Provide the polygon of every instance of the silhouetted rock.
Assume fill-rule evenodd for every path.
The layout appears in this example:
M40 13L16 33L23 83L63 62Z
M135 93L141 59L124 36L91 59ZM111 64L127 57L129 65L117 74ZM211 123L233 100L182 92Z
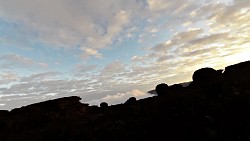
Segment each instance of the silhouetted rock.
M168 87L172 87L174 90L176 87L180 87L178 88L183 87L181 88L187 87L192 83L190 82L182 82L184 83L174 84ZM149 90L148 93L150 94L157 95L157 93L155 89L151 90Z
M131 97L124 103L127 104L131 104L136 103L136 98L135 97Z
M4 116L9 114L9 111L7 110L0 110L0 116Z
M100 106L103 111L106 111L108 107L108 103L104 102L100 103Z
M195 87L197 86L204 90L202 91L210 95L210 97L214 96L215 97L221 97L222 95L223 80L222 71L220 70L218 71L212 68L206 67L208 68L202 68L195 71L192 76L193 80L192 84L189 86Z
M120 104L108 106L106 102L101 103L99 108L97 105L91 106L80 102L81 98L73 96L55 99L33 104L8 111L0 110L0 137L1 141L56 141L60 140L71 141L95 141L108 140L112 141L117 140L125 141L130 140L156 140L187 141L250 141L250 78L249 74L250 70L250 63L248 61L226 67L225 71L214 70L213 68L205 68L195 71L193 76L194 80L187 88L176 84L169 86L164 83L157 85L155 90L158 94L163 96L157 96L136 100L136 97L130 97L124 104ZM215 97L221 95L223 97Z
M220 70L216 70L218 74L222 74L224 70L222 69L218 69Z
M163 83L159 84L158 84L155 89L155 90L158 95L162 95L167 94L169 87L167 84Z
M250 74L249 76L250 68L250 61L245 61L247 62L241 62L241 63L229 66L226 67L224 72L224 76L227 81L232 82L235 84L239 83L243 83L248 82L250 81Z
M180 84L176 84L169 86L169 89L172 90L179 90L183 88L184 87Z
M199 83L203 83L204 81L206 82L212 79L217 76L217 72L216 70L212 68L206 67L207 68L203 68L199 69L194 72L192 77L193 81Z

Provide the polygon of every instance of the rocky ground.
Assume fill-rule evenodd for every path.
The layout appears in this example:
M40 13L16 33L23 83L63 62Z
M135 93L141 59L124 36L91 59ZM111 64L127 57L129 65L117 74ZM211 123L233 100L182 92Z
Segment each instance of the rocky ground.
M227 67L223 70L215 70L211 68L200 69L194 72L193 77L193 81L186 87L177 84L172 86L164 85L164 88L160 88L155 90L158 94L152 97L138 100L132 97L122 104L108 106L105 102L98 106L91 106L80 102L80 98L75 96L56 99L30 105L8 111L0 110L0 140L3 141L78 141L121 140L155 140L186 141L220 141L224 140L231 141L250 141L250 61L247 61Z

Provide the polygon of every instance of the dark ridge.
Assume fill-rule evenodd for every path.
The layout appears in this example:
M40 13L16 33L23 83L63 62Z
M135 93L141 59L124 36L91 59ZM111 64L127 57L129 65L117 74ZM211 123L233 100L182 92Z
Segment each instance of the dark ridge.
M80 102L81 98L76 96L66 97L33 104L19 108L14 109L10 111L0 110L0 140L4 141L97 141L110 140L108 141L149 140L154 141L159 140L184 141L250 141L250 61L246 61L226 67L224 70L215 70L212 68L202 68L194 72L193 77L193 81L184 86L181 84L176 84L169 86L166 84L157 84L155 90L150 91L156 96L138 100L134 97L132 97L122 104L112 105L109 106L106 102L102 102L99 106L91 106ZM155 93L159 89L160 95Z

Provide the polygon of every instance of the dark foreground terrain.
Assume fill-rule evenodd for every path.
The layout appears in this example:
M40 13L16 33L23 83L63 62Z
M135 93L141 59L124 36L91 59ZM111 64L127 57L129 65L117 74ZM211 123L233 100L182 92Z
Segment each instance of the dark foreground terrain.
M229 141L250 141L250 61L248 61L226 67L224 70L215 70L212 68L203 68L194 72L193 77L193 81L187 87L177 84L170 86L164 83L157 85L155 90L158 94L152 97L138 100L132 97L122 104L108 106L107 103L103 103L98 106L91 106L80 102L80 98L75 96L56 99L30 105L8 111L0 110L0 141L96 141L103 140L111 141L116 140L120 141L135 140L149 140L154 141L158 140L175 141L220 141L224 140Z

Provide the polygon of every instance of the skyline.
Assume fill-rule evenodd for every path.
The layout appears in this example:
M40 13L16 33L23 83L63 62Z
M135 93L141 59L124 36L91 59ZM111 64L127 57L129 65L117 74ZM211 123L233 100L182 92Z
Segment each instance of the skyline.
M215 69L222 69L226 66L245 61L250 60L250 40L250 0L179 0L175 1L165 0L108 0L102 3L97 0L73 0L69 1L63 0L53 0L48 2L39 0L14 0L10 1L0 0L0 110L9 110L37 102L68 96L81 96L83 104L98 105L102 102L106 102L110 105L124 103L128 98L133 96L139 99L151 96L147 91L154 89L156 85L163 82L169 85L190 81L194 71L203 67L211 67Z

